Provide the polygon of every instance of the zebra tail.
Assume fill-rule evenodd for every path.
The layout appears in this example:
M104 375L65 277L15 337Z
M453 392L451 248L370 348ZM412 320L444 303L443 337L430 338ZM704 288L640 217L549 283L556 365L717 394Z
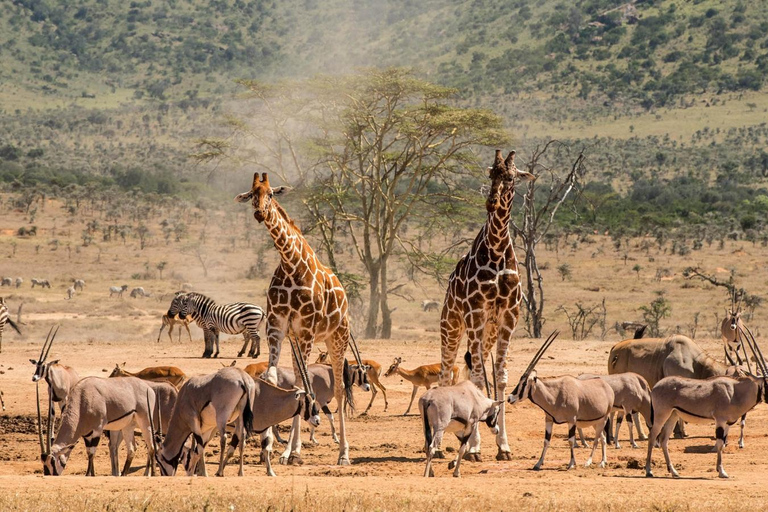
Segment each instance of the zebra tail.
M21 335L22 334L19 328L15 322L9 317L6 320L7 323L11 325L11 326L17 333Z

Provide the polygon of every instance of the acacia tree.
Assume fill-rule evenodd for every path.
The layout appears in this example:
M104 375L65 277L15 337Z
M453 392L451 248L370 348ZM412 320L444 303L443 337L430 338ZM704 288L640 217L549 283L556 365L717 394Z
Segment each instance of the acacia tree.
M468 191L462 182L475 172L481 175L473 150L481 146L498 146L508 141L500 118L488 110L461 108L450 103L457 91L417 79L409 69L368 70L352 76L321 78L272 86L252 81L239 82L248 89L252 102L244 112L256 118L227 120L234 133L228 137L201 140L194 158L203 162L229 159L238 163L251 163L293 185L306 208L305 234L315 239L352 298L365 280L368 291L365 336L390 338L392 322L388 295L399 293L402 284L393 277L390 264L394 255L414 254L419 243L413 225L432 226L446 222L461 210L455 205L465 200ZM357 277L338 255L351 240L351 251L365 270L366 278Z
M449 101L456 91L415 78L409 70L392 68L384 70L371 70L356 76L321 80L315 83L323 110L322 135L315 138L314 143L320 152L322 165L315 166L315 178L311 192L305 200L320 230L326 238L341 225L352 243L352 249L366 271L368 288L368 307L365 331L366 337L390 338L392 323L389 296L401 286L392 278L390 262L395 254L408 252L413 247L408 225L445 212L445 203L460 199L463 190L459 184L470 168L477 168L472 147L501 145L507 140L500 118L490 111L452 106ZM380 333L378 323L379 313L381 317Z
M579 179L585 174L585 154L583 148L574 159L571 155L570 147L558 141L551 140L542 146L536 146L526 164L526 170L538 178L528 182L521 211L517 216L512 218L510 225L521 246L524 258L521 264L526 270L524 293L526 329L532 337L539 338L542 333L545 298L543 283L544 279L538 264L536 250L539 243L547 234L554 223L558 211L576 187ZM571 161L570 166L563 168L562 162Z

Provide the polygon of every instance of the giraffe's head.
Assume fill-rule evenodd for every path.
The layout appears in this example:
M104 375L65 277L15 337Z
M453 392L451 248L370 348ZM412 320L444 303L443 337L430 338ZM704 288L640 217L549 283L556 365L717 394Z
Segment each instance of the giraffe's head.
M514 190L514 182L515 178L519 178L524 181L531 181L535 180L535 176L529 172L518 170L514 163L515 151L511 151L506 159L502 159L502 155L501 150L496 150L495 159L493 166L489 168L489 176L491 179L491 185L489 194L486 201L486 208L489 213L495 211L500 207L502 194L508 190Z
M250 199L254 210L254 218L259 222L263 222L266 218L272 202L272 198L285 192L288 188L284 186L273 188L271 187L267 173L262 173L260 178L259 173L254 173L253 185L250 191L239 195L234 198L238 202L246 202Z

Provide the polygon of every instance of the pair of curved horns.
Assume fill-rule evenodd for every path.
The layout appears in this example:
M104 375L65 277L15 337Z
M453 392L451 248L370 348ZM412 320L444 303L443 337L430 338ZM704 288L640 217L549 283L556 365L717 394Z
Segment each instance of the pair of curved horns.
M41 352L38 362L40 364L44 363L47 358L54 339L59 329L59 324L50 329L43 346Z
M555 340L559 334L557 330L552 333L549 336L542 345L534 356L523 374L527 376L534 368L546 351L551 345Z
M293 355L297 363L301 377L305 387L305 390L314 398L315 395L311 385L311 382L308 376L307 369L305 365L298 346L298 342L289 336L288 337L290 343Z
M768 364L767 364L760 348L754 336L747 326L743 326L739 323L738 327L743 337L749 346L755 358L756 363L760 369L764 377L768 377Z
M359 351L358 345L350 329L349 335L350 337L350 343L349 345L352 351L356 361L358 365L362 368L363 364Z

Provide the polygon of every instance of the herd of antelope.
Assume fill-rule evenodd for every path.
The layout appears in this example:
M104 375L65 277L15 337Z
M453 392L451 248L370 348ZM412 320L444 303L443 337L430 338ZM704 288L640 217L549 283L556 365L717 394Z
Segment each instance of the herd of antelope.
M102 434L108 436L113 476L127 473L135 451L135 428L140 429L148 451L144 475L174 475L180 463L188 475L207 474L203 457L206 445L217 433L220 439L219 477L236 449L239 453L239 475L243 475L245 441L252 433L260 434L261 462L272 477L271 455L277 436L276 425L290 419L293 424L279 463L301 464L301 421L310 423L312 443L322 410L331 423L333 440L339 443L338 465L350 464L345 422L346 410L355 411L354 387L373 392L366 414L380 390L388 408L386 389L380 382L382 365L362 357L349 325L345 290L331 270L320 263L302 233L275 199L286 187L271 188L267 174L256 174L250 191L236 197L237 202L252 202L255 219L267 227L282 258L269 287L267 311L250 303L218 304L201 294L185 290L175 296L159 330L185 327L193 320L204 332L205 358L219 355L219 333L242 334L245 341L238 355L260 356L260 325L265 319L270 360L240 369L231 364L212 374L188 377L178 367L150 367L132 375L118 364L109 378L86 377L48 357L57 333L52 327L35 364L33 381L37 383L38 434L45 475L61 475L76 442L83 437L88 455L88 475L94 475L94 455ZM554 331L534 355L511 392L507 391L507 353L519 316L522 292L509 226L515 180L533 181L537 176L515 168L513 151L504 160L497 150L486 205L488 220L451 276L441 315L441 362L412 369L401 368L402 358L396 357L384 376L397 375L414 385L405 415L409 414L420 387L428 389L418 401L426 458L425 477L433 476L433 459L442 457L442 435L452 431L461 444L449 467L458 478L462 459L480 461L480 423L485 423L496 436L497 460L511 460L505 422L505 408L528 400L545 414L544 447L533 469L542 469L555 424L567 424L570 455L568 470L576 465L577 430L584 446L583 427L594 427L595 437L586 466L591 466L597 447L601 444L600 468L607 464L607 443L617 447L622 420L628 423L630 444L636 448L633 426L640 440L647 440L646 476L651 476L653 448L662 448L670 475L679 476L669 457L668 442L675 428L683 437L685 422L715 422L718 476L727 478L721 459L731 425L740 422L739 448L743 448L746 414L762 401L768 402L768 365L757 342L734 306L721 326L727 364L719 362L686 336L676 335L663 339L642 339L643 329L612 347L607 363L608 375L584 375L538 378L537 365L559 335ZM48 419L44 430L40 407L39 381L48 384ZM294 369L277 368L282 343L289 341ZM314 342L325 341L327 349L314 364L307 364ZM464 372L455 364L459 342L467 336ZM120 471L117 448L125 441L129 458ZM335 398L339 420L338 434L330 404ZM423 302L424 312L439 309L433 300ZM59 406L61 418L56 432L54 404ZM487 376L486 360L490 357L492 379ZM347 347L355 358L346 360ZM650 431L646 436L640 417Z

